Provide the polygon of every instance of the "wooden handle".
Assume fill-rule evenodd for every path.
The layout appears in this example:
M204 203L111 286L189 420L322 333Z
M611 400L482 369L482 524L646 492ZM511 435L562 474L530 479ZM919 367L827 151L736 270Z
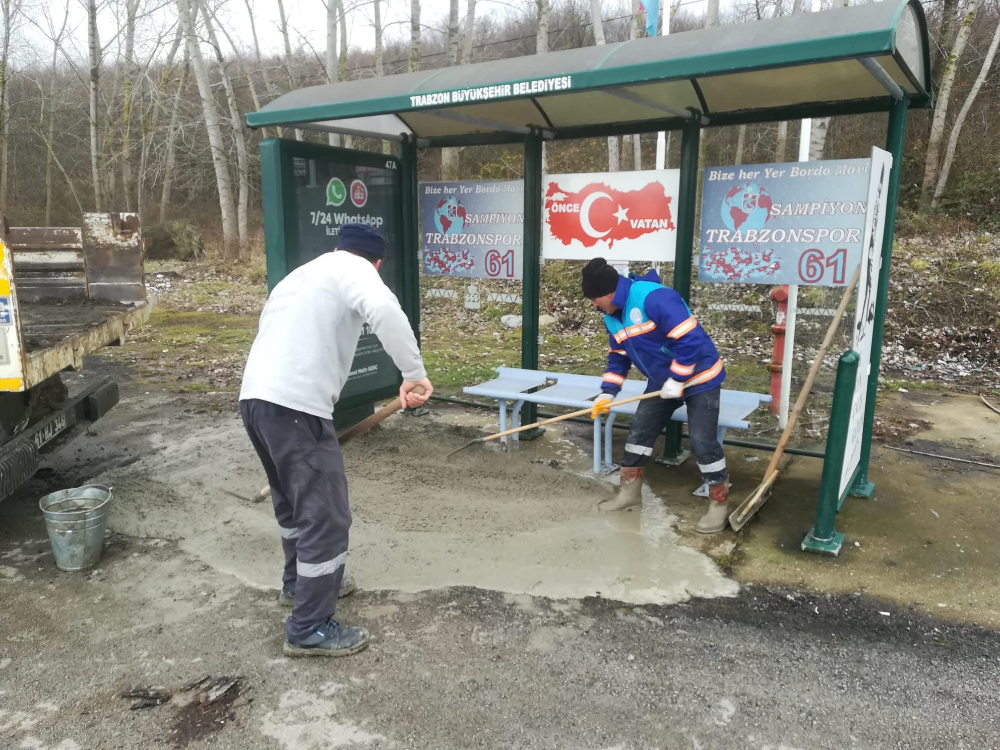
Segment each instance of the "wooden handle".
M513 434L522 432L530 429L564 421L591 413L593 407L589 407L556 417L540 421L498 433L482 438L480 442L486 442ZM660 391L649 393L616 401L608 402L608 409L618 406L655 397L660 397Z
M815 380L823 363L827 351L832 342L860 275L861 268L859 264L846 288L841 301L835 313L819 350L788 419L787 424L765 473L765 481L775 471L791 435L798 418L805 405Z
M338 435L338 439L341 445L358 436L366 432L400 410L405 408L399 398L392 401L372 415ZM423 394L425 390L418 385L413 391Z

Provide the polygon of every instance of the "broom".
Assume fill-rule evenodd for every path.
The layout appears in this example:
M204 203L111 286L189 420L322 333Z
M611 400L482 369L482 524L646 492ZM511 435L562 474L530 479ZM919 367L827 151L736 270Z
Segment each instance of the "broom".
M739 531L760 508L769 496L771 488L779 476L778 465L798 419L804 407L823 362L827 351L833 340L859 277L861 269L859 264L845 289L842 299L836 311L791 413L783 433L765 472L765 478L759 486L728 518L733 531Z

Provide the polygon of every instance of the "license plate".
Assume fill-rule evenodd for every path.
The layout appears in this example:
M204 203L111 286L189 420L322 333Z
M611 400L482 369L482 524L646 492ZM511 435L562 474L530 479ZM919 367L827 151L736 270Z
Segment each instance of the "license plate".
M40 448L49 442L66 429L67 425L66 416L63 414L55 417L38 431L34 436L34 441L37 448Z

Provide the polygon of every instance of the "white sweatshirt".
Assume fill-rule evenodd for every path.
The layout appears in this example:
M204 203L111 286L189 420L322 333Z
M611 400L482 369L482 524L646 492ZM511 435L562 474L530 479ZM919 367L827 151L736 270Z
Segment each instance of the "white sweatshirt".
M397 300L369 261L344 251L326 253L293 271L274 288L261 314L258 334L252 346L243 376L240 400L259 399L327 419L331 418L335 404L348 377L363 325L368 324L406 380L420 380L427 375L408 320Z

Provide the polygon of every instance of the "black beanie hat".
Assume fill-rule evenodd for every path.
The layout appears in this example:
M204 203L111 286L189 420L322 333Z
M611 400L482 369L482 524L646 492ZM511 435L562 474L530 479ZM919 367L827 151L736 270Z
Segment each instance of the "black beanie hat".
M587 263L582 272L582 290L585 297L589 299L595 299L615 292L620 275L616 269L608 264L605 259L600 257L593 259Z

